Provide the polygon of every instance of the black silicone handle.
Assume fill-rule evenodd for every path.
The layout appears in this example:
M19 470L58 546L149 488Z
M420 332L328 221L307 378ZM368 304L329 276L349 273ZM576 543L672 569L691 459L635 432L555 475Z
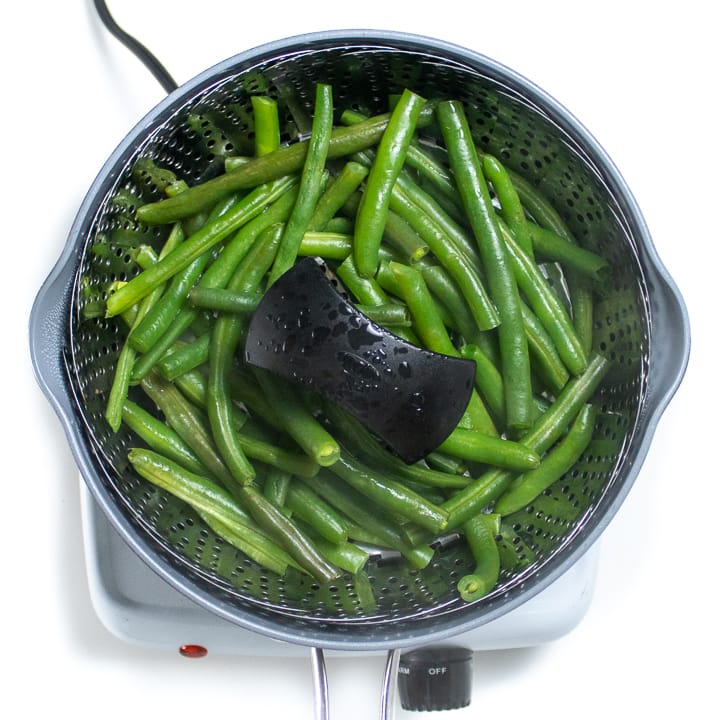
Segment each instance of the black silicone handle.
M418 461L442 443L457 425L467 406L472 391L475 371L475 362L426 351L404 340L376 324L352 305L339 289L338 281L314 258L305 258L275 282L263 298L251 320L245 347L245 361L308 387L345 408L378 436L408 464Z

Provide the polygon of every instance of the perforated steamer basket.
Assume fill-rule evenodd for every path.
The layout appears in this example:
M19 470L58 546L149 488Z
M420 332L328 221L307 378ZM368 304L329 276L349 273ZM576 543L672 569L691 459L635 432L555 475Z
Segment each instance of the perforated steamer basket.
M331 649L373 650L408 647L451 638L511 611L556 580L588 550L614 516L641 468L657 422L683 377L689 350L689 328L682 298L658 259L644 220L622 177L594 138L566 109L526 79L478 53L433 39L387 32L347 31L310 34L265 45L222 62L173 92L136 125L109 158L82 203L62 254L37 296L30 322L31 351L38 381L61 420L80 471L98 505L131 548L169 584L224 619L278 640ZM114 321L84 318L83 303L112 279L125 279L131 271L128 248L142 242L162 243L166 229L139 227L128 209L110 200L123 188L151 199L130 173L137 159L148 157L192 184L221 172L224 154L248 154L252 127L251 94L268 92L280 101L283 139L290 142L309 131L316 82L331 83L336 107L375 113L385 110L388 96L407 87L428 98L455 98L464 102L478 146L498 156L551 199L580 244L602 254L613 266L612 289L595 304L595 347L612 360L612 368L595 395L599 415L593 442L573 470L528 508L508 518L500 543L508 570L493 593L469 605L456 596L456 581L474 565L462 543L442 542L426 570L412 570L396 557L371 557L366 574L376 602L371 611L360 600L367 588L356 587L349 576L325 588L293 575L281 579L260 568L218 538L184 505L141 480L129 469L125 451L136 442L127 430L112 434L102 416L122 336ZM92 249L109 238L116 244L111 254L94 254Z

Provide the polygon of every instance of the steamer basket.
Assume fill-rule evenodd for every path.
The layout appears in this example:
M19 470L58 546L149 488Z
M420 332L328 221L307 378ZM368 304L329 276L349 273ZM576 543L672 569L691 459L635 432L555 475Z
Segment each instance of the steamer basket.
M38 295L30 321L31 351L38 381L59 416L82 475L99 506L132 549L172 586L224 619L279 640L331 649L374 649L407 647L455 636L505 614L545 588L581 557L612 519L639 472L659 418L683 377L689 350L689 329L682 298L660 263L638 207L616 168L587 130L559 104L524 78L475 52L432 39L401 34L352 31L312 34L265 45L222 62L169 95L128 134L101 170L78 213L63 253ZM551 198L580 244L605 256L614 268L612 290L595 305L595 347L614 362L596 396L600 413L593 442L573 470L528 508L513 515L503 526L502 549L508 569L494 593L468 605L456 596L455 583L474 564L460 543L440 543L433 562L425 571L410 570L399 558L374 556L368 567L368 587L356 587L349 577L324 588L292 575L282 579L266 572L214 536L187 507L133 475L124 456L134 440L126 429L113 435L102 417L121 337L114 321L84 318L83 305L111 280L125 279L132 270L128 249L141 242L162 243L165 229L139 227L128 208L112 200L121 188L149 200L148 189L134 181L130 170L137 159L149 157L192 184L221 172L224 155L251 153L246 141L252 130L251 94L269 93L280 101L283 139L291 142L309 131L315 82L332 83L336 109L353 108L369 113L383 112L389 95L408 87L429 98L455 98L464 101L478 146L494 154ZM369 612L359 599L371 587L377 605ZM99 255L92 249L109 240L113 252Z

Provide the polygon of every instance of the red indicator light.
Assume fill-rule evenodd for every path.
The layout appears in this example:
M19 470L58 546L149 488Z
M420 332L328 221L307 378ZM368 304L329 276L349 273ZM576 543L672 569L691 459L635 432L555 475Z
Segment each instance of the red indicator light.
M205 657L208 653L207 649L200 645L190 644L188 645L184 645L179 648L179 651L182 656L190 658L200 658Z

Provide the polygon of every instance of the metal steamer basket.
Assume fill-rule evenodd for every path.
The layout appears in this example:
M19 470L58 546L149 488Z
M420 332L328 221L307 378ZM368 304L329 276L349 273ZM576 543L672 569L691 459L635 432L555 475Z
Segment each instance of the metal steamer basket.
M63 253L38 294L30 322L31 351L38 381L59 416L83 478L97 504L132 550L174 588L215 614L246 629L294 644L337 650L389 650L445 641L506 614L540 592L570 568L594 543L619 508L640 470L657 422L682 379L689 351L689 329L682 298L659 260L638 207L617 169L588 131L562 106L526 79L478 53L433 39L385 32L343 31L300 36L265 45L222 62L170 94L127 135L101 170L80 208ZM87 319L83 306L113 279L126 279L131 267L129 249L141 243L161 244L166 230L137 225L127 207L112 200L123 189L145 197L131 171L138 159L149 158L192 184L220 173L225 155L248 153L252 127L251 95L272 94L280 102L283 140L290 142L308 133L317 82L331 83L336 107L382 113L389 97L408 87L428 98L455 98L464 102L477 145L498 157L551 199L579 243L607 258L613 269L612 287L595 305L595 348L613 362L595 396L599 412L593 441L574 469L527 508L506 519L500 541L508 569L491 595L467 604L456 595L456 581L474 565L463 544L448 539L437 546L433 562L423 570L412 569L396 556L372 555L367 570L367 588L358 588L350 578L323 587L295 574L280 578L262 569L216 537L185 505L134 476L125 455L135 441L126 428L115 434L107 427L103 412L122 335L116 322L99 317ZM93 249L111 238L111 253L97 254ZM369 591L375 596L370 611L358 596Z

